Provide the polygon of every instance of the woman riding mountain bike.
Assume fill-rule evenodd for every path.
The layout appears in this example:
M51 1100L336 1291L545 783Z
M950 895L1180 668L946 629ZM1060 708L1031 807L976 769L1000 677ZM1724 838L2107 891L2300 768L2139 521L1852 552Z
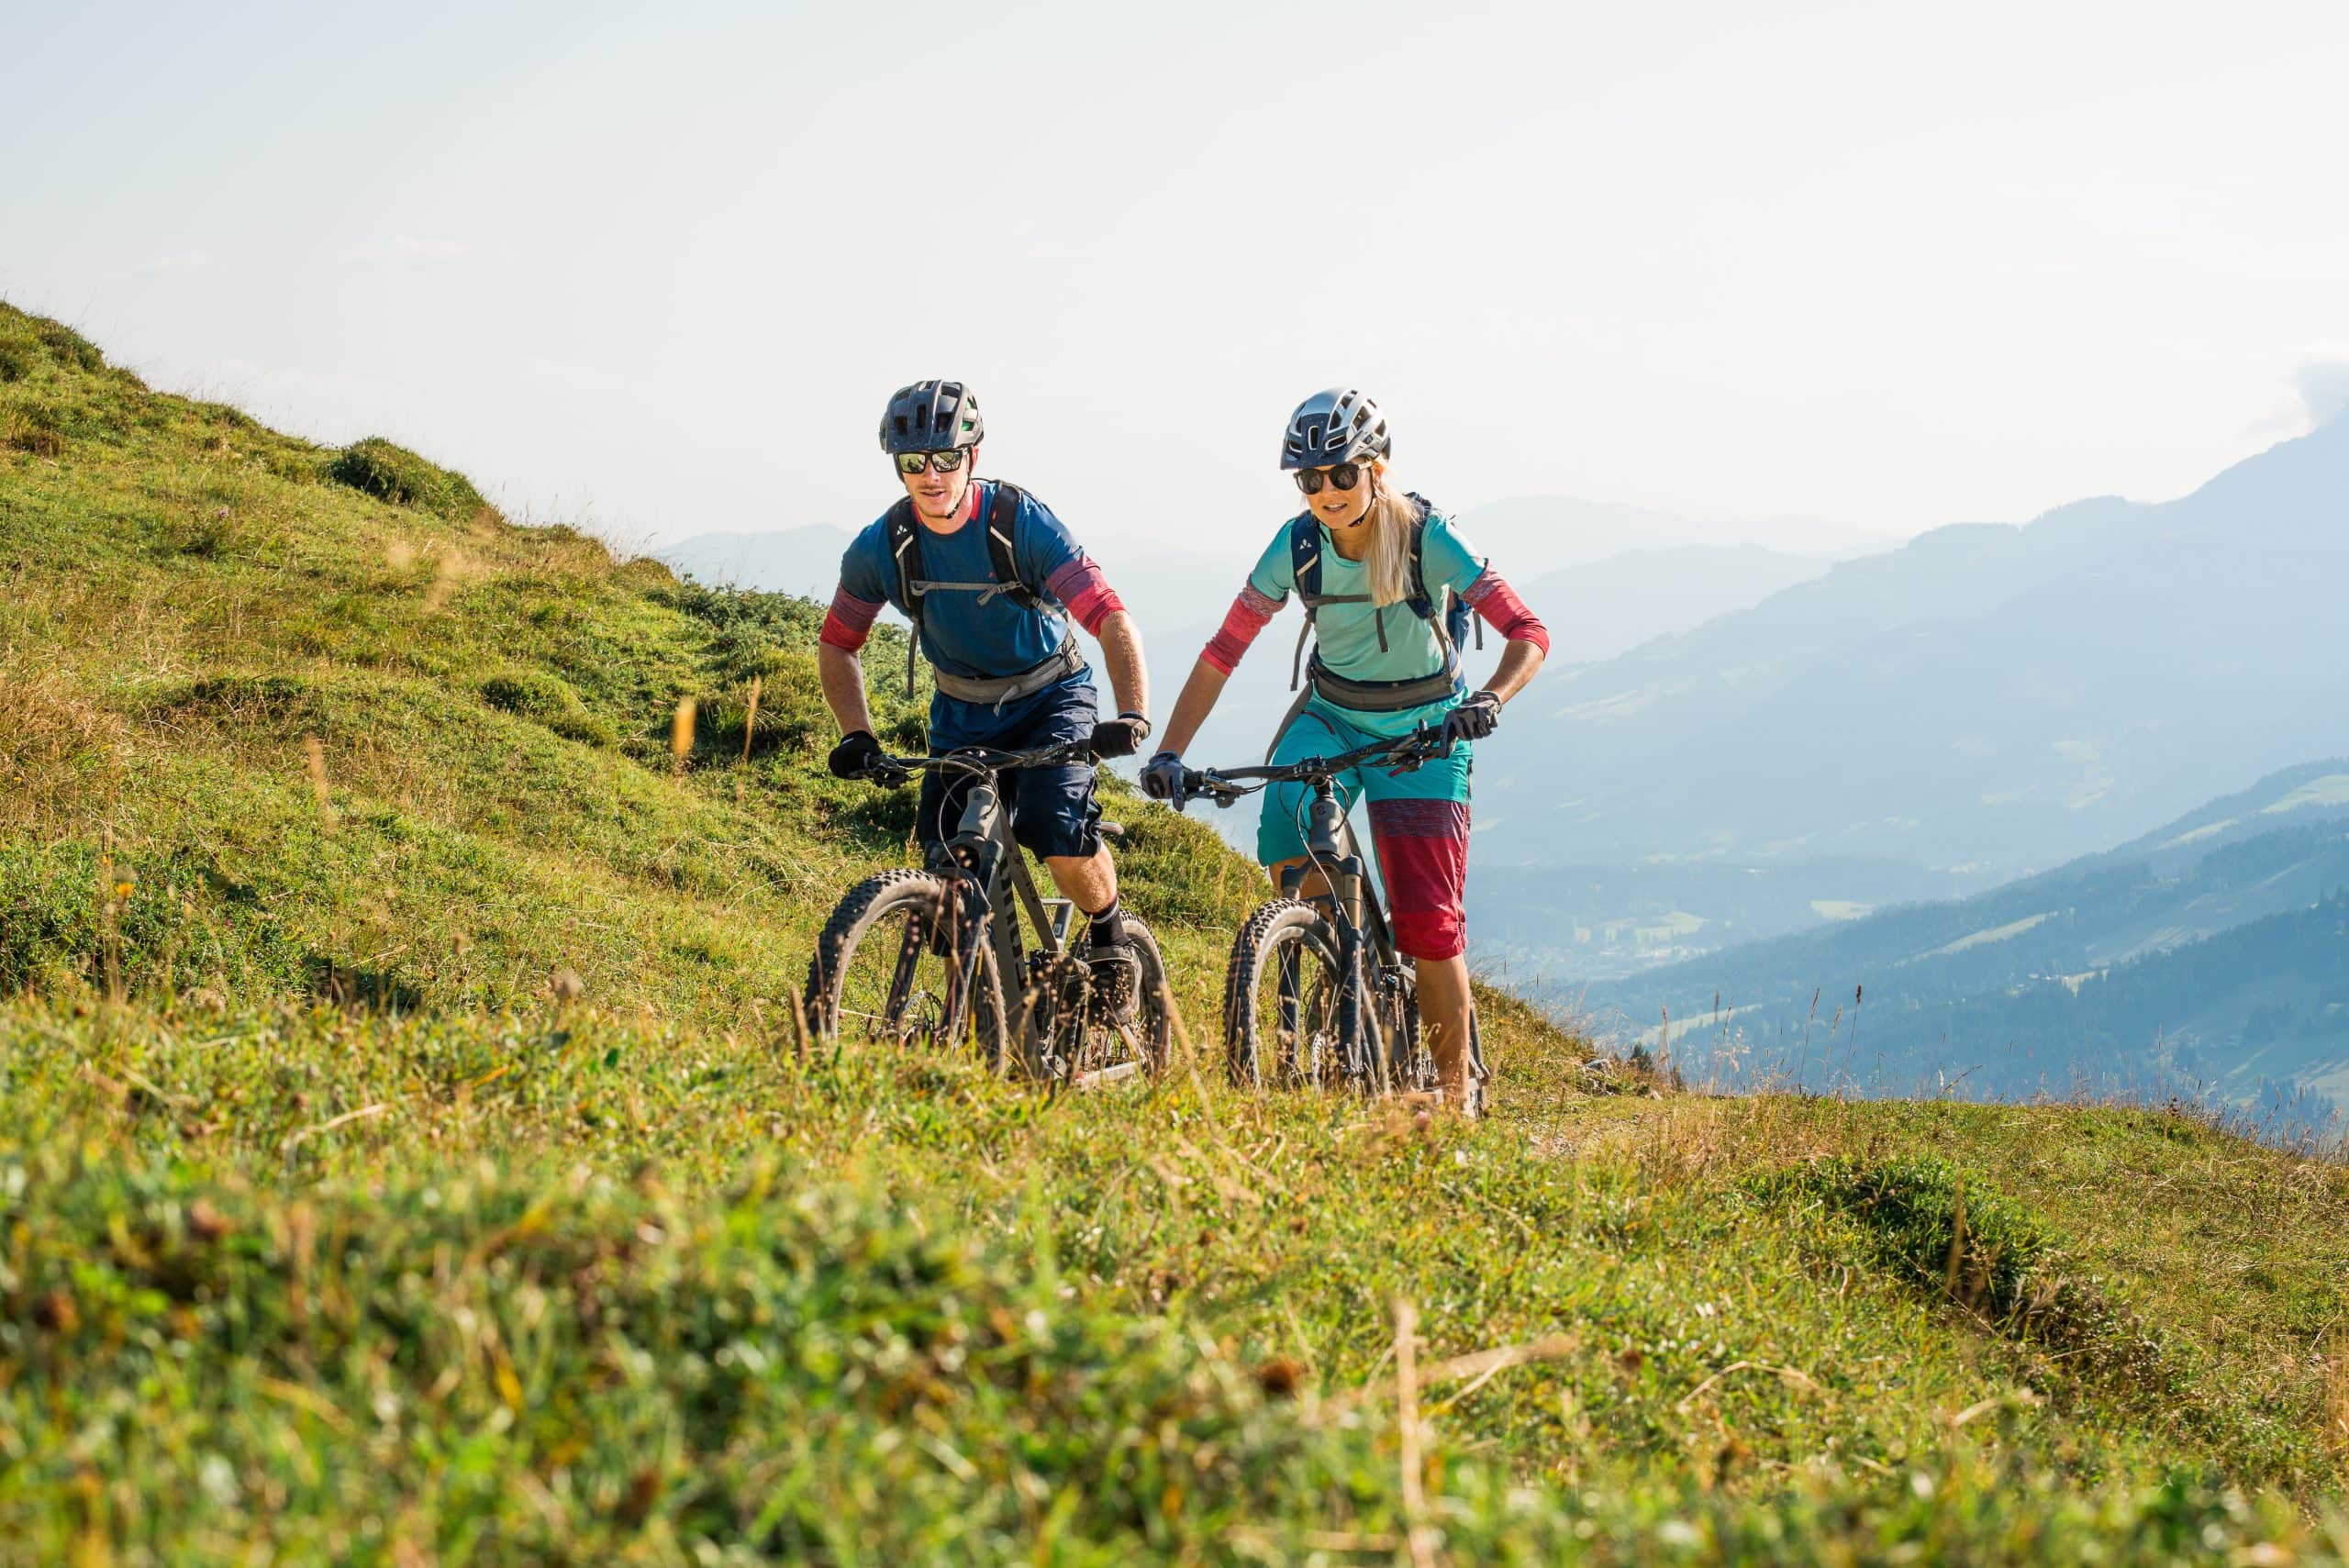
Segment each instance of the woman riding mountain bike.
M1473 742L1491 735L1503 706L1537 672L1548 652L1547 628L1431 505L1388 484L1391 439L1385 417L1365 395L1334 387L1306 399L1286 428L1280 467L1295 475L1306 509L1279 529L1192 671L1168 722L1163 745L1141 773L1145 792L1181 809L1186 801L1184 754L1243 653L1293 592L1303 600L1316 650L1300 673L1301 695L1275 737L1267 758L1275 764L1338 754L1431 725L1453 743L1448 754L1408 772L1353 768L1339 783L1345 807L1364 797L1397 950L1414 961L1419 1008L1446 1105L1473 1115L1468 1052L1471 1005L1464 939L1464 898ZM1264 791L1257 854L1275 883L1306 862L1307 787L1286 783ZM1490 684L1468 694L1457 646L1471 611L1508 640ZM1309 898L1324 890L1309 873L1301 890Z

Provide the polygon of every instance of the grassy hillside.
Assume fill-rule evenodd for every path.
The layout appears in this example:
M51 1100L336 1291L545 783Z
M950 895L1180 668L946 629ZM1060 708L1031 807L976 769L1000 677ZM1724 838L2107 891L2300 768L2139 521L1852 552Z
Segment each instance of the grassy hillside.
M0 1562L1537 1562L1814 1557L1838 1561L2340 1561L2349 1546L2333 1502L2349 1447L2349 1175L2157 1113L1698 1097L1602 1062L1503 995L1486 995L1497 1114L1471 1131L1341 1096L1234 1094L1189 1051L1163 1085L1056 1099L952 1060L796 1051L786 1010L816 920L851 878L904 859L909 800L829 781L804 603L698 591L570 532L508 527L460 479L386 445L317 450L218 407L150 394L61 327L0 312ZM1258 884L1201 826L1126 800L1128 883L1165 941L1192 1035L1209 1034L1224 942ZM878 684L883 720L913 740L914 713ZM682 756L671 740L683 698L697 715Z

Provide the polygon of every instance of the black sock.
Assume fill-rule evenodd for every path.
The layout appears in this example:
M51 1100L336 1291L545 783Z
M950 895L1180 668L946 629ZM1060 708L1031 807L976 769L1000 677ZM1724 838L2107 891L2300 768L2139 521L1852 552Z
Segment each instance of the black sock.
M1092 946L1113 946L1123 939L1123 932L1120 903L1114 898L1110 905L1089 916L1089 939Z

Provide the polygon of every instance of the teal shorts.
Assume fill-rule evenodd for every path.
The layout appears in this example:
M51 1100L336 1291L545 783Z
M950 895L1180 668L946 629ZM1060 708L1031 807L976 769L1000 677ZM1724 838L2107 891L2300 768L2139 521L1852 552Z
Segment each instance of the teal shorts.
M1440 960L1464 951L1464 902L1473 744L1462 740L1447 755L1400 774L1385 766L1350 769L1336 778L1341 801L1350 813L1358 799L1365 801L1397 948L1410 957ZM1358 728L1347 712L1315 698L1298 714L1275 746L1271 762L1278 765L1350 751L1394 735ZM1268 866L1305 855L1305 816L1313 793L1309 784L1286 784L1269 786L1264 794L1257 848L1259 862Z

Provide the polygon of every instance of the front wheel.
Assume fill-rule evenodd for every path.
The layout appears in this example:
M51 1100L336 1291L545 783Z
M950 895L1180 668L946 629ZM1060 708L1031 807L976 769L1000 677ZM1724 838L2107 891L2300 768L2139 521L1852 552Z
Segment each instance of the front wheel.
M1245 1087L1314 1082L1341 1061L1339 1007L1344 994L1336 934L1327 919L1310 905L1286 898L1260 906L1240 929L1227 972L1223 1028L1227 1069L1234 1084Z
M974 1050L990 1066L1001 1067L1008 1046L1006 1007L995 955L982 931L972 961L959 962L954 952L964 923L955 912L961 884L927 872L900 870L878 873L859 884L841 900L820 934L805 984L805 1010L809 1031L823 1041L886 1040L907 1047Z

